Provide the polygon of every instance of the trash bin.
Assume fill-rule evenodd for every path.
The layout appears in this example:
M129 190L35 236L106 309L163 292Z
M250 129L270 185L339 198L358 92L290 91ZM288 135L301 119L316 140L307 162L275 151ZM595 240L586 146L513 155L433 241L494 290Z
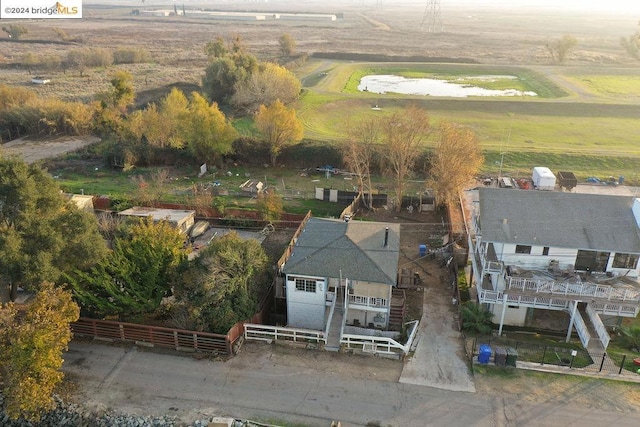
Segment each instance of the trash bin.
M425 257L427 252L427 245L423 244L419 245L419 256L421 257Z
M516 350L513 348L507 348L506 365L512 367L516 367L516 363L518 354Z
M485 344L481 344L479 347L478 362L482 364L488 364L490 360L492 352L490 345Z
M495 350L494 362L496 366L506 366L507 354L507 350L503 347L496 347Z

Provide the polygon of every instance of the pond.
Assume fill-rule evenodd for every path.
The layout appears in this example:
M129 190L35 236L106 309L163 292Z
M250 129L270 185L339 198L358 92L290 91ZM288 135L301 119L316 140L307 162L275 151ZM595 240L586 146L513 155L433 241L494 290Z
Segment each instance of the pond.
M391 93L395 93L411 95L422 95L452 97L487 96L537 96L536 92L528 91L523 91L516 89L506 89L502 90L492 89L488 89L471 85L467 83L429 78L408 78L396 75L369 75L362 78L358 87L359 91L369 92L382 94ZM462 81L470 79L491 81L500 80L515 80L518 78L514 76L497 75L495 76L486 75L488 76L475 76L459 79Z

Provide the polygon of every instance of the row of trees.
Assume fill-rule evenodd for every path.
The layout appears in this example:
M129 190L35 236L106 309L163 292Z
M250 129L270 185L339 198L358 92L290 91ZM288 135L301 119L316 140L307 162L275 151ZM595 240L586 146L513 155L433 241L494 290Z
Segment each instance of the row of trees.
M137 47L121 47L113 50L101 48L81 48L69 50L65 56L50 54L40 54L32 52L28 52L21 56L21 60L22 66L26 68L30 74L34 71L44 71L61 70L65 72L70 69L74 69L79 71L82 77L87 69L98 67L108 67L114 64L125 64L144 63L151 62L151 54L145 49Z
M427 112L415 106L411 106L406 111L381 117L370 117L349 125L350 132L348 138L342 145L343 162L357 176L359 187L369 195L368 203L371 207L371 176L374 166L387 171L393 177L395 186L395 208L400 211L406 182L415 169L417 159L425 151L425 141L434 133ZM428 158L430 177L426 185L435 190L438 204L443 205L457 200L459 192L481 167L483 160L477 136L467 128L445 121L439 125L436 145Z

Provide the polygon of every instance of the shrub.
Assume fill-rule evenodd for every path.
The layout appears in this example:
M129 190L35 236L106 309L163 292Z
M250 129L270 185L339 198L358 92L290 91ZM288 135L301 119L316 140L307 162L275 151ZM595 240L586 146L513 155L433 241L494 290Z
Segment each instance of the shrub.
M147 50L140 48L117 48L113 53L113 60L115 64L126 64L143 63L150 62L151 58L150 54Z

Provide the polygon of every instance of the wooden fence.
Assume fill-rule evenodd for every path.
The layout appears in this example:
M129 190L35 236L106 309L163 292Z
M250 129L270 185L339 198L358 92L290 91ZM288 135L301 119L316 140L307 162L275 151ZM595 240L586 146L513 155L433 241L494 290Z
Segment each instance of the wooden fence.
M80 336L89 336L95 338L129 342L133 342L139 345L145 345L153 347L166 348L182 351L201 352L215 354L223 356L233 356L232 346L233 342L228 335L201 332L121 322L86 318L80 318L77 322L71 323L71 329L74 334Z

